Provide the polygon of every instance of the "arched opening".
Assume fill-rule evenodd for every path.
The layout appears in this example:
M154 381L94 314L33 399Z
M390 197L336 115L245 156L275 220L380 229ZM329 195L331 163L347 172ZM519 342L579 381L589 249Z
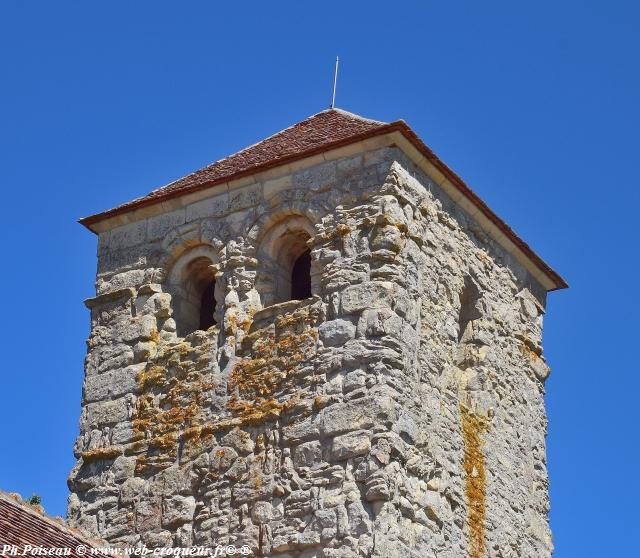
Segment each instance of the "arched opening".
M274 242L275 255L274 277L275 283L275 302L285 302L291 300L302 300L311 297L311 257L307 242L311 236L304 230L288 230Z
M211 267L211 260L205 256L191 260L185 267L182 274L182 298L176 302L177 310L175 317L178 335L183 336L196 330L206 330L215 324L214 313L216 305L215 298L215 275Z
M291 300L302 300L311 297L311 257L310 250L308 249L295 260L291 274Z
M310 221L305 217L298 215L292 215L277 222L267 230L261 240L257 256L260 265L256 285L264 306L295 300L303 300L312 296L314 281L314 267L308 243L314 230Z
M213 257L212 248L207 246L200 246L190 250L177 260L172 268L167 281L167 290L172 296L173 317L176 323L176 333L180 338L196 330L207 330L216 323L216 310L217 306L216 291L215 268L213 264Z

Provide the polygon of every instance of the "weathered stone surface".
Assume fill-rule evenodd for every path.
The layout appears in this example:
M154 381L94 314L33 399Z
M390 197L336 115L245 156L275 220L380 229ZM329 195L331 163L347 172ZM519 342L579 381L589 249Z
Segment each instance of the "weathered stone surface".
M170 212L151 217L147 222L147 238L150 240L162 239L167 234L174 228L185 223L185 208L181 208Z
M229 208L229 203L228 194L224 193L189 205L186 210L186 221L188 222L208 217L221 215L227 212Z
M255 556L317 557L549 557L552 546L548 524L543 383L549 372L540 344L545 292L512 255L503 251L442 189L393 146L367 150L286 173L281 169L217 192L200 192L185 206L100 233L97 296L87 301L91 316L79 436L73 450L78 460L70 476L69 518L72 523L114 543L152 548L248 544ZM292 262L308 247L311 255L311 299L289 301ZM185 328L185 317L199 324L203 285L214 282L215 324L204 331Z
M342 345L349 340L355 337L356 327L351 322L341 319L337 319L321 324L318 329L320 337L325 346L337 346Z
M242 455L247 455L253 452L255 445L250 435L245 431L236 428L221 438L221 443L224 445L229 446L237 451Z
M387 281L381 282L369 282L359 285L354 285L346 289L341 296L341 310L346 314L352 314L367 309L391 306L395 289L393 283Z
M283 441L290 443L298 443L307 440L320 437L320 428L317 420L313 420L312 418L309 418L289 425L283 428Z
M335 437L332 442L331 454L332 460L340 461L348 459L353 457L367 454L371 448L369 431L364 430L362 431L350 432L340 436Z
M310 467L322 461L322 447L320 441L314 441L310 442L304 443L293 449L293 462L296 467Z
M181 496L170 496L164 499L163 503L162 518L162 525L170 528L192 521L195 509L195 499L192 495L187 497Z
M322 431L326 436L330 436L353 430L372 428L375 424L391 421L393 417L394 402L390 398L384 397L365 397L345 403L339 403L325 409L323 414Z

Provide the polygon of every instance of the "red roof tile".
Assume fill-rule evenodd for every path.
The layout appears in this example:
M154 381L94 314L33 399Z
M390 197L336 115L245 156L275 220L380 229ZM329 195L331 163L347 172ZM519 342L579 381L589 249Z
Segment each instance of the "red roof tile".
M83 554L76 549L82 544L86 549L97 547L95 542L91 542L79 532L63 525L52 519L40 513L27 504L19 502L8 495L0 494L0 545L17 545L19 555L27 544L32 547L41 546L48 548L70 548L70 556L80 558Z

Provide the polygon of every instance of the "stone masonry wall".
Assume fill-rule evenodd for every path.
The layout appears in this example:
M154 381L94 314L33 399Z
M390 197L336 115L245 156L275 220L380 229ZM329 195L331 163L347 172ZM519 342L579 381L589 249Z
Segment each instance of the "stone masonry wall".
M544 291L519 264L493 241L396 148L382 148L241 188L100 235L96 297L87 301L91 315L79 436L74 450L78 461L70 476L69 519L76 525L115 544L157 546L248 544L256 556L287 557L541 557L550 555L543 388L548 369L542 356L541 337ZM313 298L270 305L261 245L271 228L290 219L306 219L312 228ZM204 247L211 252L218 288L217 324L179 339L166 277L180 258Z

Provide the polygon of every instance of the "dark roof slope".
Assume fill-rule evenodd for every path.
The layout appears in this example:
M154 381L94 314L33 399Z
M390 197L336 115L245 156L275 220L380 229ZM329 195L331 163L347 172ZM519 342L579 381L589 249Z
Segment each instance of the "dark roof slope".
M83 545L86 549L95 548L98 541L91 542L80 533L40 513L27 504L20 502L11 496L0 493L0 544L17 545L19 554L23 550L25 545L40 546L47 548L69 548L71 552L70 556L79 558L83 554L77 552L78 546Z

